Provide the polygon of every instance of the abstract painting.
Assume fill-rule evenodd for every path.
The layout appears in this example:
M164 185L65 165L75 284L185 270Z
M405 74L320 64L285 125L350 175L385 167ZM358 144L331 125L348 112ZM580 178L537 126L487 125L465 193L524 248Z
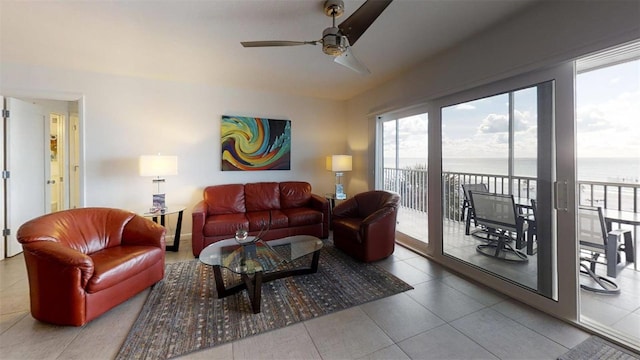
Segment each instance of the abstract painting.
M249 117L223 115L221 125L221 171L281 170L290 170L291 135L291 121Z

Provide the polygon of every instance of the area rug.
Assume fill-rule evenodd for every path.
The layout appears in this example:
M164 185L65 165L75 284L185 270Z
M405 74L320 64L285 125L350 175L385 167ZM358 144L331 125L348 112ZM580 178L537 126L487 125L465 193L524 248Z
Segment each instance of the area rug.
M636 354L630 351L597 336L592 336L558 358L560 360L601 360L606 359L625 360L640 359L640 354Z
M321 251L318 273L281 279L263 284L262 293L261 313L253 315L246 291L218 300L212 267L202 264L197 260L167 264L164 279L153 287L137 319L120 349L116 359L166 359L215 346L286 326L412 289L409 285L376 265L357 262L327 243ZM239 281L234 274L224 269L225 283ZM308 265L309 258L303 259L297 265Z

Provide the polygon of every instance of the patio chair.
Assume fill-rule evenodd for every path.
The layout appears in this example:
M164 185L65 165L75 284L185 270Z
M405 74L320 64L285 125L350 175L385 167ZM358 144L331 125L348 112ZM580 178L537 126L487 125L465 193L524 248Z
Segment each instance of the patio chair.
M473 208L471 204L469 193L470 191L481 192L489 192L487 184L481 183L479 184L462 184L461 186L463 190L463 202L461 212L461 221L465 220L465 234L470 236L470 229L471 221L474 220L474 212ZM474 223L477 227L477 222L474 221Z
M537 203L535 199L530 199L532 213L525 216L525 219L528 225L527 233L526 252L527 255L533 255L537 253L537 246L533 246L537 244Z
M624 237L626 230L617 230L607 231L606 224L601 207L579 207L578 212L578 236L580 247L580 261L581 273L589 276L595 283L598 287L582 284L580 285L583 289L600 293L615 294L619 293L620 289L614 281L609 278L616 278L620 269L627 265L627 260L622 264L621 257L621 252L625 251ZM602 264L606 266L607 272L607 278L596 274L596 264Z
M512 195L496 194L485 192L479 192L469 191L471 205L474 210L474 217L476 222L486 228L487 238L490 243L478 245L475 249L481 254L498 258L504 260L518 262L523 262L528 261L527 255L513 247L510 243L514 240L522 241L528 226L523 217L517 214L516 206Z

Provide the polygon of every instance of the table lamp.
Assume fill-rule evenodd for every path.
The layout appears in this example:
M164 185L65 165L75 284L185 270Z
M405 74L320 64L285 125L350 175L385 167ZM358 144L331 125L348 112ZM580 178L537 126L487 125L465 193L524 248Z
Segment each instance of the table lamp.
M334 155L326 157L326 168L327 170L335 172L336 179L335 184L335 195L334 195L336 199L346 199L346 195L344 191L341 179L343 175L343 172L352 170L352 156L348 155Z
M177 156L149 155L141 155L139 161L139 172L140 176L152 176L156 177L152 181L154 187L152 211L161 211L166 209L166 200L164 191L161 187L165 182L164 176L174 175L178 175Z

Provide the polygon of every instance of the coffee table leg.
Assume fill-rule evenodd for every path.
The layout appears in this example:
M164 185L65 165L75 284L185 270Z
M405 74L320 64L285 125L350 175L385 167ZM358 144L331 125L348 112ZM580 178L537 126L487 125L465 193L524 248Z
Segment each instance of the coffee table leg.
M316 273L318 268L319 259L320 253L320 251L315 251L313 254L312 262L311 267L311 271L312 273Z
M252 310L254 314L260 313L261 309L261 290L263 277L261 272L257 272L251 276L249 275L243 274L242 277L246 287L247 293L249 297Z
M254 314L261 313L261 299L262 277L262 272L257 272L254 276L253 282L254 284L253 295L251 298L252 309Z
M219 298L221 298L227 296L226 291L226 289L224 285L223 278L221 272L220 266L216 265L213 266L214 278L215 280L217 293Z

